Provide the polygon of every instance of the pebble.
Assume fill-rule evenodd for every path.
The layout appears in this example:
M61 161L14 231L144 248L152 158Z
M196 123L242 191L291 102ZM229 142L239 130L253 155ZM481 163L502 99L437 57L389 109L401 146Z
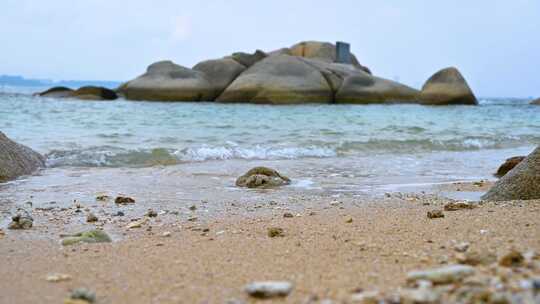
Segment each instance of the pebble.
M71 280L72 277L70 275L64 274L49 274L46 278L47 281L50 282L59 282Z
M193 211L197 210L197 209L196 205L193 205L189 207L189 210Z
M490 252L483 251L481 252L473 251L471 252L461 253L457 255L456 254L456 258L459 263L473 266L482 265L489 265L495 262L496 262L497 258L496 255Z
M18 214L13 217L12 218L12 222L9 224L8 229L12 229L16 230L21 229L30 229L33 225L33 219L31 216L27 215L22 215Z
M455 244L454 249L455 251L460 252L465 252L469 249L470 245L470 243L466 242L460 242L462 243Z
M152 209L149 209L146 214L146 216L151 217L156 217L158 216L157 212Z
M352 217L351 219L350 217L347 221L346 219L346 223L352 223L353 221Z
M519 252L515 250L512 250L512 251L503 256L499 261L499 265L505 267L519 267L524 265L525 259L523 255Z
M294 286L290 282L282 281L264 281L262 282L254 282L245 286L246 293L252 297L265 299L279 297L284 297L290 294Z
M135 203L135 200L133 198L127 197L118 196L117 198L116 196L115 203L118 204L130 204Z
M473 204L472 203L463 201L464 202L451 202L444 205L444 210L447 211L456 211L466 209L473 209L477 207Z
M92 230L69 235L61 235L66 238L64 238L61 243L61 244L65 246L72 245L80 243L103 243L112 241L109 235L103 231L95 229L96 230Z
M110 197L106 195L100 195L96 197L96 200L99 201L106 201L110 199Z
M141 226L147 222L147 219L142 219L144 220L135 221L130 223L125 227L129 229L137 228L141 228Z
M85 288L77 288L71 292L70 298L74 300L81 300L85 301L89 303L94 303L96 300L96 296L94 292Z
M91 222L96 222L98 221L98 217L94 214L92 213L88 213L86 219L86 221L90 223Z
M287 212L288 213L284 213L283 216L285 218L291 218L295 216L291 213Z
M376 291L364 291L366 292L355 293L351 295L350 300L351 303L368 304L378 304L380 301L381 296L380 292Z
M439 218L443 218L445 217L443 211L441 210L432 210L427 212L427 217L431 219Z
M435 304L436 303L440 303L440 294L434 290L428 287L421 287L417 289L404 289L400 290L399 295L401 302L399 303L403 303L420 304L418 303L426 304L431 303Z
M171 236L171 232L167 231L165 232L163 232L162 236L165 237L170 237Z
M433 269L416 271L412 271L407 274L407 280L410 281L425 280L430 281L437 284L443 284L456 282L462 279L475 273L475 269L470 266L457 264L459 265L452 265Z
M274 237L284 237L284 232L283 228L275 227L270 227L272 228L268 228L268 232L267 232L269 237L273 238Z
M118 211L117 213L112 216L117 216L122 217L120 216L125 216L125 213L121 211Z

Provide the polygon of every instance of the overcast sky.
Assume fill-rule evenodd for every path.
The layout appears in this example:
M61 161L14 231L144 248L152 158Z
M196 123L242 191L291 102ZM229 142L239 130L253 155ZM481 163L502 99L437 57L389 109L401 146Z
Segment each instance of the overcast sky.
M194 1L170 0L0 0L0 74L19 74L27 77L61 79L106 80L128 80L142 73L150 63L164 59L170 59L189 68L201 60L221 57L236 51L271 50L291 45L301 40L348 41L362 64L368 66L376 75L401 81L418 89L428 77L441 68L454 65L460 69L478 96L513 96L517 97L540 96L540 0L469 0L441 1L425 0L351 1L279 0L266 1L214 0L200 0Z

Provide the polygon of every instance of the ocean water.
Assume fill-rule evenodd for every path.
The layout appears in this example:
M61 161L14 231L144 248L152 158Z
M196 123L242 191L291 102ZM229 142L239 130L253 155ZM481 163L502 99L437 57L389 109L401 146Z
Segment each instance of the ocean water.
M480 106L458 106L436 107L413 105L310 105L276 106L238 104L134 102L130 101L97 102L34 97L28 94L4 93L0 95L0 130L15 140L31 147L47 156L48 168L59 170L77 168L125 168L136 169L209 164L214 167L235 164L242 168L254 164L271 164L301 176L301 184L318 187L322 184L333 189L348 189L363 185L374 185L441 182L485 178L489 178L498 165L507 157L529 153L540 141L540 107L529 105L526 99L480 99Z

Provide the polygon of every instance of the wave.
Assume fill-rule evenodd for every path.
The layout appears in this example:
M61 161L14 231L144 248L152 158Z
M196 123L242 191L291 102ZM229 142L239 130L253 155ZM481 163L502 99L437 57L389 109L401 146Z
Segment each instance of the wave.
M496 149L513 148L521 146L531 146L540 144L540 137L513 137L509 136L499 138L477 137L467 137L460 139L441 140L427 139L391 140L372 139L361 141L348 141L325 144L321 143L302 146L288 146L290 147L256 145L248 147L229 142L221 146L202 145L178 149L164 148L142 149L128 149L111 146L103 146L65 150L53 150L46 154L49 167L77 166L86 167L163 166L184 163L234 159L257 160L271 160L309 158L325 158L352 155L369 155L373 153L386 153L405 154L440 151L471 151L485 149Z

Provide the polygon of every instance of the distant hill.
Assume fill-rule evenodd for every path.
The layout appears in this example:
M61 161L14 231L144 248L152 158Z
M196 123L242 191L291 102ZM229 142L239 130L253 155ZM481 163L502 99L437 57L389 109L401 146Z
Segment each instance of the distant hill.
M63 86L73 88L78 88L82 86L86 86L90 85L95 86L100 86L113 89L118 87L122 83L115 81L104 81L82 80L67 80L55 81L48 79L27 79L21 76L15 75L0 75L0 86L9 86L32 87L42 87Z

